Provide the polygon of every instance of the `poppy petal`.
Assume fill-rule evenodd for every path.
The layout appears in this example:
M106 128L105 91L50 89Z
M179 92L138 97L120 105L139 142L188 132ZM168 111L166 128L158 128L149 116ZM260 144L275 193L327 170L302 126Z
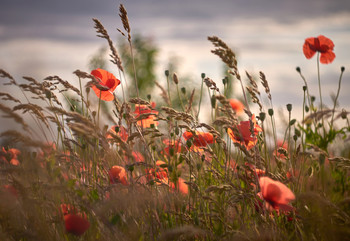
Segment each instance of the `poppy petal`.
M334 52L332 52L331 50L324 53L321 53L320 59L320 63L325 64L327 64L332 63L335 58L335 56Z
M308 59L312 58L315 54L316 52L314 48L310 46L314 46L314 40L315 38L311 37L313 38L308 38L306 39L304 44L303 47L303 52L306 58Z
M319 41L319 44L321 48L324 46L331 50L335 49L334 48L334 44L332 40L322 35L321 35L317 37Z

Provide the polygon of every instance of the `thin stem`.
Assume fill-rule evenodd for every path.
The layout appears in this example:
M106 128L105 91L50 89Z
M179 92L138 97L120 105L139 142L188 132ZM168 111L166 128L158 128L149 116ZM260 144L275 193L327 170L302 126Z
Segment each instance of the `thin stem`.
M341 82L344 71L342 67L341 71L342 70L339 78L338 87L337 94L334 101L334 105L333 108L331 121L330 130L332 130L334 119L335 108L336 106L340 91L341 86Z
M199 114L200 112L200 108L202 100L202 94L203 90L204 78L202 78L201 89L200 94L200 98L198 106L197 119L198 121ZM209 96L210 98L210 93Z
M179 90L178 84L176 84L177 92L178 97L180 101L182 109L182 111L186 111L185 110L181 96Z
M168 94L170 106L171 108L172 105L170 93L170 89L169 76L168 75L166 76L167 80L167 84Z
M81 112L82 110L82 114L84 117L84 106L83 95L82 86L81 79L79 76L79 83L81 96L81 100L82 104L81 109L82 107Z
M135 61L133 51L132 45L130 40L129 43L131 54L133 65L133 69L135 82L135 86L138 99L139 97L139 92L137 78L136 72Z
M99 101L98 106L97 119L98 117L97 122L97 126L99 126L100 111L101 101L101 97L102 91L100 91Z
M319 52L317 52L317 65L318 81L319 89L320 101L321 107L320 105L321 114L323 111L323 105L322 96L321 89L320 74L319 58ZM323 114L322 115L322 125L324 133L325 136L325 134L324 119Z
M304 126L305 110L305 102L306 96L305 96L306 94L304 90L303 102L302 109L303 107L302 116L302 127L304 130ZM302 131L301 136L301 143L303 148L303 152L305 152L305 144L303 140L304 138L304 133L306 132ZM307 90L307 87L306 88Z

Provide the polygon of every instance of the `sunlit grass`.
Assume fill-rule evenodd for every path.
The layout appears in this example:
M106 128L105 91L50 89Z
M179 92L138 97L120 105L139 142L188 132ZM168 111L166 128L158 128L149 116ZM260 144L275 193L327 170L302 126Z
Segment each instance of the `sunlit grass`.
M156 84L162 92L158 104L139 86L135 52L126 10L120 5L120 16L125 30L120 30L129 45L131 76L124 72L122 59L102 23L93 19L99 37L106 39L111 52L111 60L117 68L118 77L103 69L97 69L86 72L77 69L74 74L79 82L78 88L57 76L50 76L41 81L25 76L22 81L16 80L4 70L0 70L0 76L4 85L11 85L19 91L14 94L0 92L2 116L17 122L18 128L1 133L2 147L0 154L1 187L0 194L0 240L345 240L350 238L350 165L348 145L350 127L346 110L339 108L337 101L345 68L341 68L337 93L332 110L321 105L309 93L307 82L298 66L297 70L304 82L303 119L292 119L293 105L286 103L287 121L286 126L276 126L276 116L268 80L264 73L260 71L258 79L246 72L241 76L235 53L223 40L215 36L207 38L214 46L213 52L228 66L228 75L241 86L242 100L228 98L229 78L224 78L224 88L202 72L199 94L185 92L187 86L175 73L165 70L165 85ZM321 59L316 59L317 63L332 63L323 55L326 47L314 46L311 51L321 52ZM305 44L316 44L319 37L306 39ZM210 116L205 124L199 117L204 115ZM269 100L268 104L261 103L264 96ZM325 52L332 56L333 46ZM309 50L305 56L311 58L313 54ZM210 105L202 100L210 97ZM120 79L128 81L125 85Z

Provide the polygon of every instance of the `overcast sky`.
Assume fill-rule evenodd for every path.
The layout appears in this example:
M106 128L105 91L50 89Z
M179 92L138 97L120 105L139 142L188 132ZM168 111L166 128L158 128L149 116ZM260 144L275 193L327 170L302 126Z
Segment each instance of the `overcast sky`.
M160 49L158 70L160 80L168 59L175 55L181 60L179 75L191 76L195 81L200 81L200 74L204 72L216 81L221 82L221 63L217 57L210 53L212 46L207 40L207 36L217 35L230 45L237 53L241 73L247 70L254 75L263 70L269 81L275 106L285 106L288 102L296 106L302 104L302 81L295 71L295 66L300 66L309 82L312 94L318 95L317 82L316 59L306 60L302 52L302 46L305 38L322 34L332 39L335 45L336 60L330 65L321 65L321 78L326 103L330 104L330 94L335 93L341 66L346 66L340 98L341 104L349 110L350 100L348 93L350 89L350 0L193 0L189 1L149 0L131 0L127 1L109 0L1 0L0 7L0 67L6 70L16 77L27 75L32 76L40 80L50 75L58 75L68 80L74 79L72 72L77 69L89 72L87 64L90 57L101 47L106 45L105 41L97 37L93 25L92 18L98 18L104 25L115 40L121 35L115 30L122 27L118 14L118 5L123 2L127 10L133 33L140 33L153 39Z

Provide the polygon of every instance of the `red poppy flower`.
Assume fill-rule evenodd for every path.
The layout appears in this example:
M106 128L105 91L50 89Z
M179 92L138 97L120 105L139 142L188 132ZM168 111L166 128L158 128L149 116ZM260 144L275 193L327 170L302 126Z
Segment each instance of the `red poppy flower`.
M108 173L109 175L109 180L110 184L121 183L124 185L128 185L127 178L127 174L124 168L120 166L115 165L110 169Z
M177 181L177 188L176 188L174 183L173 182L169 182L169 187L170 185L171 190L175 191L175 190L181 193L182 194L187 195L188 193L188 186L185 182L185 180L180 177L179 177Z
M141 153L136 151L132 151L132 155L134 158L136 162L145 162L145 158L144 157Z
M229 99L230 104L232 108L236 113L238 115L243 114L244 112L244 106L241 101L240 101L236 99Z
M191 133L193 132L187 131L185 133L184 131L183 137L184 137L186 141L192 138L193 138L193 144L198 147L204 147L208 145L206 144L212 144L214 141L213 135L211 133L207 132L202 132L196 131L196 133L195 134Z
M273 208L276 210L289 211L293 210L293 207L289 205L289 202L295 199L295 195L293 193L287 186L282 183L278 181L275 181L268 177L260 177L259 179L259 183L261 191L261 195L264 200Z
M137 124L142 127L145 128L151 127L152 123L154 126L158 126L159 122L155 120L157 115L158 115L158 111L156 111L150 108L146 105L137 105L139 104L135 105L135 110L134 112L136 120L138 118L142 118L137 121ZM151 104L152 108L155 108L156 105L155 102L152 102ZM144 117L139 117L142 115L144 115Z
M282 153L277 150L280 148L284 148L282 149L288 150L288 143L283 141L284 140L278 140L277 143L277 148L274 152L274 155L278 158L282 159L286 159L286 156Z
M245 166L247 167L246 172L249 175L253 174L255 178L256 176L258 177L262 177L260 176L265 175L265 171L261 169L257 168L252 164L247 162L245 162Z
M328 64L334 61L335 55L333 51L334 47L334 43L328 38L322 35L321 35L317 37L312 37L305 39L305 42L303 46L303 51L306 58L309 59L313 57L316 52L318 52L321 54L320 57L320 62L324 64Z
M83 234L89 229L90 225L89 220L88 222L86 213L79 213L76 208L72 205L68 204L61 204L61 211L64 217L65 227L66 231L75 235L79 236Z
M164 141L163 139L163 143L167 146L164 148L164 152L169 156L170 154L170 150L173 150L174 155L176 153L180 153L182 149L182 143L178 140L173 140L165 139Z
M163 161L158 160L157 162L156 160L156 169L153 168L147 169L146 170L148 180L154 180L156 177L157 184L163 184L161 183L168 184L168 173L167 168L160 167L167 164Z
M90 225L89 221L86 218L81 215L77 214L66 214L68 215L64 215L65 228L67 232L79 236L83 234L89 229Z
M9 163L16 166L20 164L19 159L18 161L18 156L19 156L21 152L17 149L15 148L11 148L7 150L3 147L2 146L2 150L0 152L0 160L4 163Z
M251 126L250 121L241 121L239 125L238 124L236 128L237 132L236 135L233 130L230 128L226 129L229 136L234 143L238 143L246 147L247 150L249 150L255 146L257 142L257 137L258 133L262 131L262 128L258 125L256 124L256 120L254 114L252 117L253 126L254 136L252 135L251 130Z
M4 190L6 191L13 196L17 198L18 196L19 195L17 190L14 186L10 185L3 185Z
M128 133L125 127L123 126L113 125L115 126L112 126L109 130L109 132L120 137L122 141L126 142L128 138ZM109 139L113 139L112 135L108 133L107 132L106 138Z
M93 84L92 88L97 96L98 97L102 100L107 101L112 101L114 98L113 92L118 85L120 84L120 80L116 78L113 74L105 70L99 68L94 70L91 73L94 77L98 79L99 83L101 86L106 88L106 90L101 90L95 86Z

